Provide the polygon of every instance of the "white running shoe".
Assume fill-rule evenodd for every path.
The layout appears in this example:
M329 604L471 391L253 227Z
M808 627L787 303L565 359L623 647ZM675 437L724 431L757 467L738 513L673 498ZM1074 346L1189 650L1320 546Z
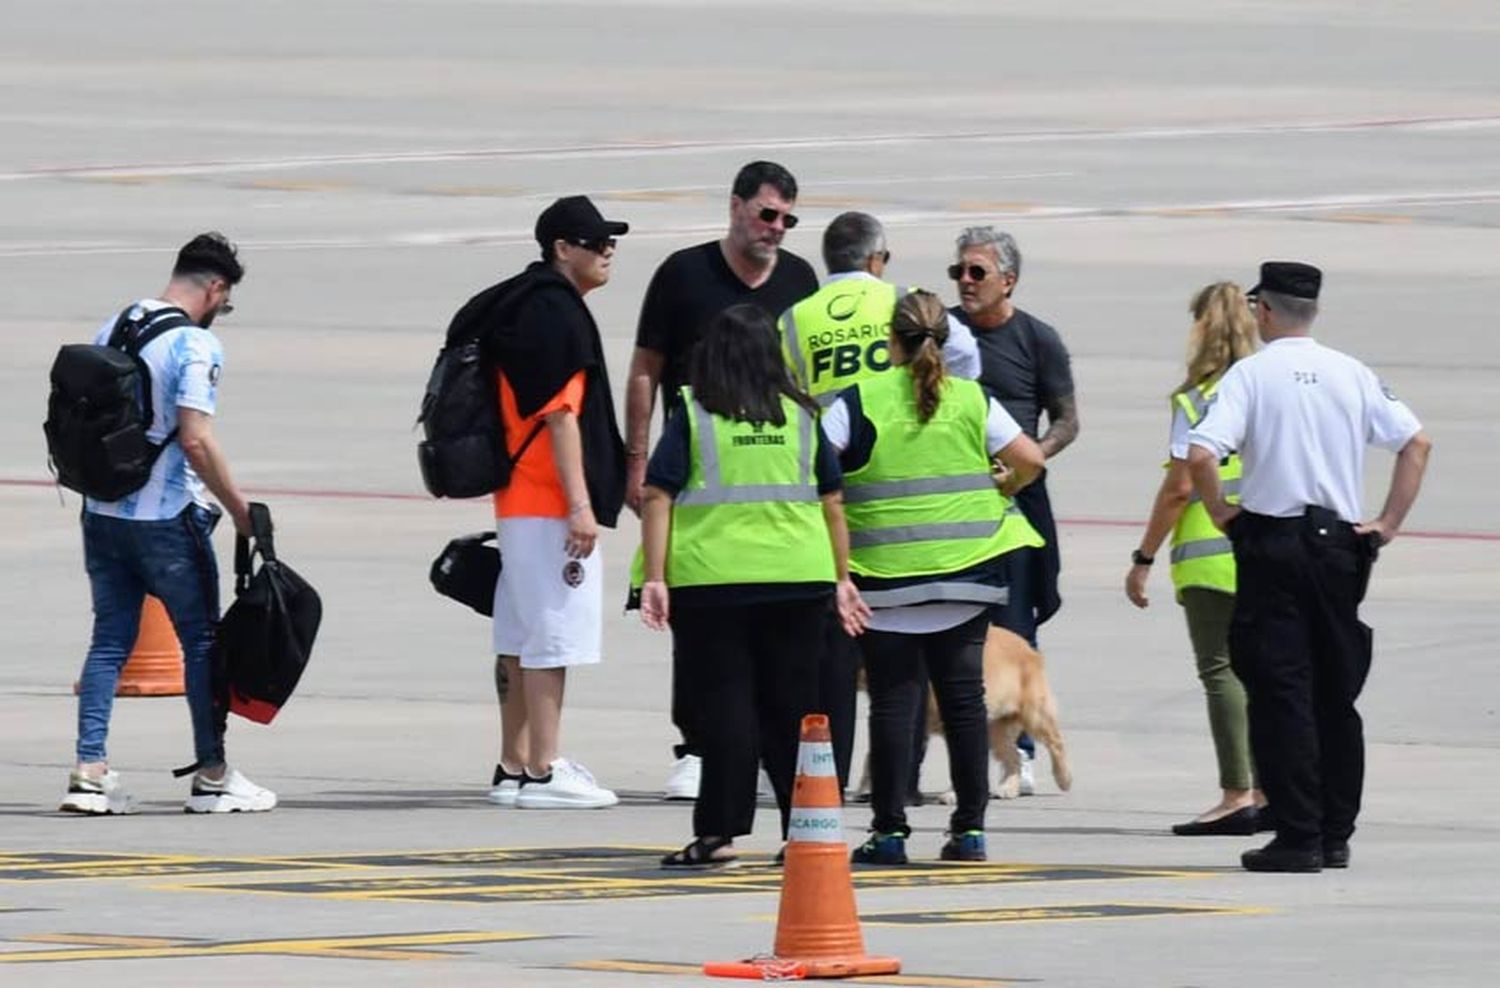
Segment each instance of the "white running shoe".
M1035 795L1034 757L1021 749L1020 753L1019 796L1030 796Z
M664 789L662 799L667 800L696 800L700 788L702 763L700 756L688 754L677 759Z
M509 774L501 764L496 764L492 780L492 786L487 795L488 801L496 805L508 808L516 806L516 802L522 776Z
M119 773L111 770L96 780L75 770L70 773L67 794L58 809L63 812L91 815L122 815L133 814L138 811L135 799L123 787Z
M564 758L558 758L551 763L549 775L540 781L527 776L521 781L515 804L517 808L534 809L595 809L613 806L619 802L615 792L599 786L592 775L583 766Z
M222 778L216 781L205 778L201 772L194 775L190 794L184 806L184 811L190 813L266 812L277 806L277 797L275 793L253 783L236 769L228 768Z

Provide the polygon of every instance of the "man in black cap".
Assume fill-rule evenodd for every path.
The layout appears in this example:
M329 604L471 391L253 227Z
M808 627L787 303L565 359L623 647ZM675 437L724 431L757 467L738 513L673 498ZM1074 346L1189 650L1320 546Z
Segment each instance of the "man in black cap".
M601 659L603 565L596 544L599 526L614 527L624 501L624 447L616 421L599 330L583 297L608 282L617 237L628 232L628 224L606 220L586 196L560 198L540 214L534 230L542 255L520 274L476 295L456 316L450 331L479 337L497 369L500 408L507 449L514 462L510 484L493 494L498 538L504 562L494 602L495 682L501 710L501 753L488 798L497 805L527 808L600 808L618 801L581 766L559 754L559 730L566 669Z
M1233 547L1239 582L1230 634L1231 664L1248 691L1252 748L1278 833L1268 845L1241 855L1246 870L1307 872L1346 867L1362 790L1364 763L1362 721L1354 705L1370 669L1372 636L1357 614L1378 549L1394 538L1419 491L1431 445L1411 411L1361 361L1315 342L1309 332L1317 312L1322 272L1300 262L1265 262L1259 284L1249 292L1265 348L1229 369L1206 416L1190 434L1189 466L1198 492ZM1360 524L1364 452L1370 444L1398 454L1384 507L1374 519ZM1224 502L1219 481L1218 461L1237 450L1245 464L1238 509Z

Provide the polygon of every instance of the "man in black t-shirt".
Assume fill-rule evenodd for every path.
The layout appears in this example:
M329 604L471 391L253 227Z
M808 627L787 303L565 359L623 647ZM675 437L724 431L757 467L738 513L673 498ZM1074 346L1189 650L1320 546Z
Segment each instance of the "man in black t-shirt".
M627 385L626 416L627 476L626 503L639 514L648 456L650 421L660 386L665 417L679 400L678 389L687 382L690 355L705 325L725 308L737 303L757 303L775 320L785 309L818 289L817 275L807 261L779 247L786 232L798 223L793 211L797 194L797 181L783 166L768 161L754 161L741 168L732 185L728 230L725 237L674 252L659 267L651 280L643 303ZM665 792L666 798L695 799L699 766L699 748L693 723L696 705L683 691L674 653L672 717L683 738L676 750L677 763Z
M1076 438L1079 427L1069 353L1054 328L1013 305L1012 296L1020 274L1021 256L1013 236L989 226L966 228L957 239L957 262L949 268L949 277L957 283L961 303L950 311L972 331L981 354L981 381L1029 436L1037 440L1049 462ZM996 607L991 621L1024 637L1035 647L1037 626L1055 614L1061 603L1057 585L1060 566L1056 527L1045 482L1047 472L1017 494L1015 503L1044 538L1046 546L1008 553L1010 603ZM1031 794L1032 739L1023 735L1021 795ZM1041 413L1047 413L1047 432L1040 433Z

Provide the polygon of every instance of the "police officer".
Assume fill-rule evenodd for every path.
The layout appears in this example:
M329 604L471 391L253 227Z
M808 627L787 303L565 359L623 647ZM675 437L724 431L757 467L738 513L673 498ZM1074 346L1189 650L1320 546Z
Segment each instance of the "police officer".
M1263 351L1235 364L1223 377L1208 415L1190 432L1190 474L1215 523L1233 543L1239 586L1229 639L1233 666L1248 691L1252 748L1276 822L1276 839L1240 858L1246 870L1311 872L1346 866L1362 792L1364 761L1362 722L1355 705L1371 663L1372 634L1357 614L1378 549L1395 537L1420 488L1431 445L1414 414L1362 363L1311 338L1322 278L1318 268L1299 262L1265 262L1252 295ZM1373 520L1360 524L1363 462L1367 444L1398 453L1384 508ZM1244 460L1239 507L1225 501L1218 462L1237 449Z
M701 713L702 771L694 812L694 841L661 861L667 867L708 867L733 858L732 839L750 832L755 808L757 761L763 761L775 792L786 832L802 716L818 709L825 617L835 596L849 634L859 633L867 612L849 578L840 468L816 421L817 406L796 388L780 358L772 319L752 303L728 307L706 327L690 367L690 379L648 465L643 510L644 578L641 617L653 629L672 628L686 683Z
M829 277L820 289L785 310L778 323L784 353L797 383L826 408L844 389L882 374L891 368L889 331L897 300L916 290L881 280L891 256L881 222L869 214L852 211L839 214L823 232L822 253ZM847 786L855 732L858 649L831 621L825 658L823 708L828 713L841 786ZM979 347L967 327L950 317L948 337L941 347L948 374L973 380L980 375ZM917 750L907 796L920 803L917 781L927 736L924 705L917 710L912 739Z
M822 254L830 276L817 291L784 311L778 324L788 361L799 384L826 408L844 389L890 369L889 328L896 301L916 289L881 280L891 256L881 222L866 213L850 211L838 215L823 233ZM980 371L979 350L971 332L956 320L950 320L948 337L942 348L949 375L976 380Z

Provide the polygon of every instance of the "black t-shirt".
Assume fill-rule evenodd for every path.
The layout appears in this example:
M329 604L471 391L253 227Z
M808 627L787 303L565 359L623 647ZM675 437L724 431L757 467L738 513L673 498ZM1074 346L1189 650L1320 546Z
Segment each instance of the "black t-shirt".
M678 389L687 383L691 352L708 323L723 310L737 303L756 303L774 320L789 307L818 290L816 272L805 260L787 251L778 249L778 259L768 280L757 288L750 288L732 271L724 257L718 240L675 251L657 269L646 292L638 325L636 346L663 354L666 358L661 381L664 416L677 404Z
M973 325L960 307L953 307L952 314L972 330L982 358L980 383L994 395L1029 436L1038 438L1041 412L1058 399L1074 394L1069 353L1054 328L1017 308L1011 319L999 326L987 329Z

